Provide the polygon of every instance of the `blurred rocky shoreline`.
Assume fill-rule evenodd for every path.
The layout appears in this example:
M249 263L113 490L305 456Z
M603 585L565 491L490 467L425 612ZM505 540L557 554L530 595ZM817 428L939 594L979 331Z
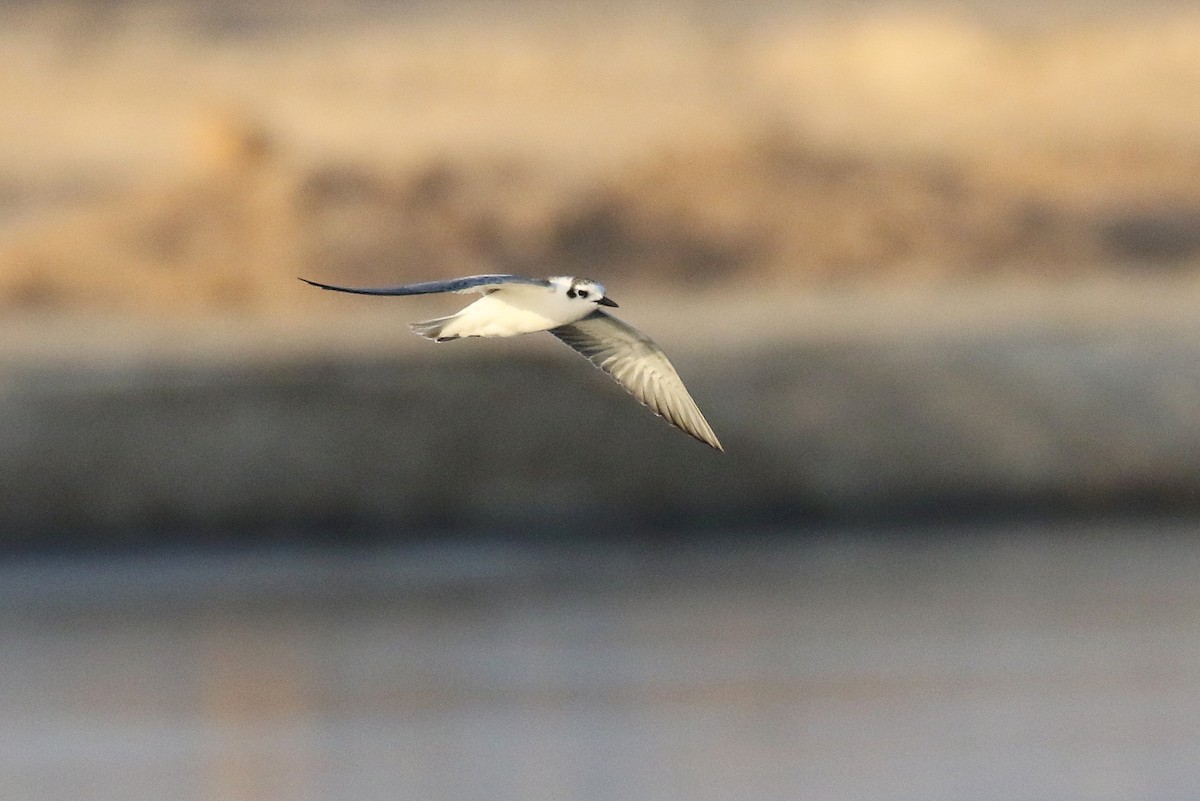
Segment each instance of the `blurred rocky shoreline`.
M597 371L549 338L434 346L407 335L400 317L327 316L285 327L232 326L222 334L190 328L134 346L136 327L76 326L38 337L36 322L6 324L9 348L1 370L0 527L9 546L206 540L298 541L355 535L393 539L472 531L513 536L607 536L742 526L1028 514L1105 514L1200 511L1200 317L1194 314L1200 285L1175 283L1109 285L890 293L670 303L641 293L625 301L635 320L664 343L728 450L713 453L651 416ZM123 356L100 358L112 346Z

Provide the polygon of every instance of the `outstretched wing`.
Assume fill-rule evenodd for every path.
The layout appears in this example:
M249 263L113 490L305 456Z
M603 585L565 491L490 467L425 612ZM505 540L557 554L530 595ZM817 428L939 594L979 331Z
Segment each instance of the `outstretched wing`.
M549 331L611 376L644 405L688 434L718 450L724 449L685 387L680 377L663 352L653 341L631 326L597 309L578 322L553 328Z
M378 288L359 288L336 286L300 278L303 282L322 289L351 293L369 295L398 296L443 293L485 292L507 285L524 285L544 287L553 286L548 280L507 274L471 276L440 281L433 281Z

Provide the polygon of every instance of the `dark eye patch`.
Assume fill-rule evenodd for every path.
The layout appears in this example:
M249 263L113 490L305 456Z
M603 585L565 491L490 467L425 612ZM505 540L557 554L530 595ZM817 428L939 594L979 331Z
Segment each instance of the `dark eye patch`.
M569 288L566 293L567 297L571 298L575 298L577 293L574 288Z

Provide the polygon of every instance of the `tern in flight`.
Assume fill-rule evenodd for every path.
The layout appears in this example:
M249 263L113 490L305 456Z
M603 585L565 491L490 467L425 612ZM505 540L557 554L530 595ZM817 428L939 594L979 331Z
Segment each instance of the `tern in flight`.
M304 282L322 289L366 295L400 296L443 293L480 293L484 295L455 314L410 325L415 333L440 343L466 337L507 337L547 330L618 382L641 403L683 431L719 451L724 449L663 351L646 335L602 310L601 306L616 307L602 284L588 279L563 276L536 278L501 274L474 276L380 288L357 288L336 286L300 278Z

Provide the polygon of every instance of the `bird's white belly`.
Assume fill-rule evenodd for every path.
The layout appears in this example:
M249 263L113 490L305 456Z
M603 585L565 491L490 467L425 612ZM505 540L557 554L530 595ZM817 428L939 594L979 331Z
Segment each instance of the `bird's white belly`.
M555 293L538 288L504 289L486 295L465 308L442 329L443 336L506 337L546 330L578 320L590 312L589 304L571 303Z

